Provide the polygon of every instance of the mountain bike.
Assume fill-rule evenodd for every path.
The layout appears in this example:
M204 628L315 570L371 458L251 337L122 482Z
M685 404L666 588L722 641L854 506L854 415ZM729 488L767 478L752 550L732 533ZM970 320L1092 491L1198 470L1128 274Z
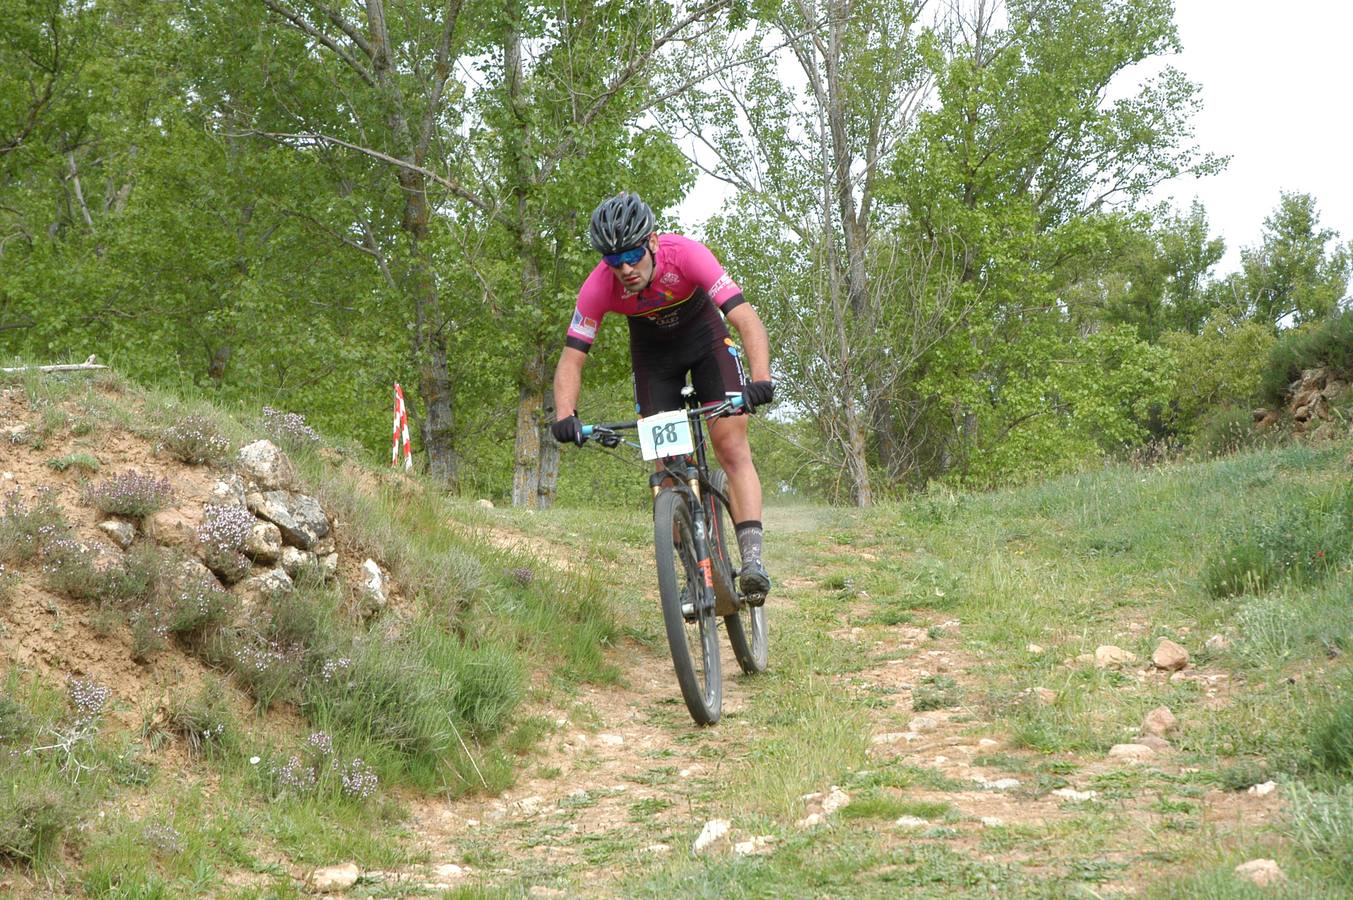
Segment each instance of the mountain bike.
M725 472L708 466L705 423L714 418L734 414L743 407L741 395L703 406L697 403L694 389L687 385L681 392L686 409L661 413L634 421L581 426L584 439L595 438L603 447L614 448L623 443L638 448L646 460L658 461L660 468L649 477L654 499L654 538L661 606L676 677L688 710L696 723L709 726L720 719L722 704L722 677L717 630L720 617L740 668L749 675L765 671L768 658L768 636L765 608L739 591L729 544L736 546ZM622 432L635 431L639 443L624 439Z

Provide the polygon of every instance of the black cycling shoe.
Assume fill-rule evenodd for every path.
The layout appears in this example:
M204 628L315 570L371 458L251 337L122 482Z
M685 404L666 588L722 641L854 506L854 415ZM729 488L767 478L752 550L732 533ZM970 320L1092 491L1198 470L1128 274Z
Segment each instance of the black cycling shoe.
M753 561L743 566L739 576L739 589L744 596L744 600L751 606L762 606L771 587L771 579L764 567L759 561Z

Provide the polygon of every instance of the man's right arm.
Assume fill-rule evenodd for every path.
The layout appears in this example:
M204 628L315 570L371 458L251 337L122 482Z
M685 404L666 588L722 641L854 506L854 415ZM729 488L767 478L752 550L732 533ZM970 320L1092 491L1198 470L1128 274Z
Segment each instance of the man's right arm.
M553 387L556 422L575 414L581 388L581 374L587 358L587 353L567 345L563 350L556 368Z

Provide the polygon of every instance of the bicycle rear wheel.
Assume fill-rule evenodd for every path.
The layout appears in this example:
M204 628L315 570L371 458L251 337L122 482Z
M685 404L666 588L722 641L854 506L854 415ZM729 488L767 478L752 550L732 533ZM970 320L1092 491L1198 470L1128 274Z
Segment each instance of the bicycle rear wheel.
M724 623L729 642L741 669L747 674L755 674L765 671L768 664L768 634L765 606L753 607L743 603L735 613L724 617ZM730 551L730 543L736 545L736 537L730 511L719 495L727 496L727 476L722 470L714 469L710 474L710 485L718 493L710 492L707 505L710 522L710 555L715 558L716 584L722 582L730 592L735 592L734 581L738 568Z
M722 681L717 638L717 625L712 598L702 603L704 579L695 551L694 524L691 511L682 492L670 488L659 492L655 502L655 551L662 611L675 672L686 705L694 721L702 725L714 724L721 717ZM688 618L683 604L694 610Z

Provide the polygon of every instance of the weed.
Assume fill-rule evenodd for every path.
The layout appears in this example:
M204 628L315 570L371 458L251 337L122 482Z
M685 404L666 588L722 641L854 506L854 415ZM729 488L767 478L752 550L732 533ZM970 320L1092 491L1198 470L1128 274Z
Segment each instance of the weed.
M949 708L960 704L960 692L957 682L951 677L943 675L924 676L913 689L913 709L917 711L928 711Z
M173 497L172 487L167 478L157 478L151 475L144 475L135 470L131 470L88 486L84 492L85 502L106 514L141 519L165 507Z
M58 472L63 472L73 469L87 473L97 473L101 467L100 461L94 456L88 453L77 452L47 460L47 466Z
M1312 760L1320 770L1328 774L1346 777L1353 775L1353 697L1344 694L1326 711L1318 717L1309 735L1309 743Z
M251 563L242 553L257 521L249 511L238 506L209 504L204 507L203 519L197 531L197 535L206 565L229 584L237 581L250 571Z
M228 622L237 605L237 599L214 582L205 580L189 581L181 585L172 597L172 604L168 622L169 630L182 638L191 646L200 646L208 635L214 632Z
M1268 780L1269 774L1268 768L1261 762L1252 760L1244 760L1230 764L1217 773L1217 781L1223 789L1231 791L1240 791L1245 790L1254 785L1262 783Z
M220 431L215 422L203 416L190 416L164 430L161 435L162 446L175 458L185 463L196 464L216 462L229 451L229 441Z
M1287 791L1287 830L1314 863L1329 873L1335 882L1346 888L1353 887L1353 785L1345 784L1328 793L1313 791L1299 783L1293 783Z
M318 444L321 439L318 433L308 425L302 415L295 413L285 413L265 405L262 410L263 428L282 445L292 450Z
M224 685L219 679L209 677L195 695L179 694L172 697L164 713L163 729L185 739L192 753L203 753L215 747L224 746L231 740L236 728L233 711L230 706Z

